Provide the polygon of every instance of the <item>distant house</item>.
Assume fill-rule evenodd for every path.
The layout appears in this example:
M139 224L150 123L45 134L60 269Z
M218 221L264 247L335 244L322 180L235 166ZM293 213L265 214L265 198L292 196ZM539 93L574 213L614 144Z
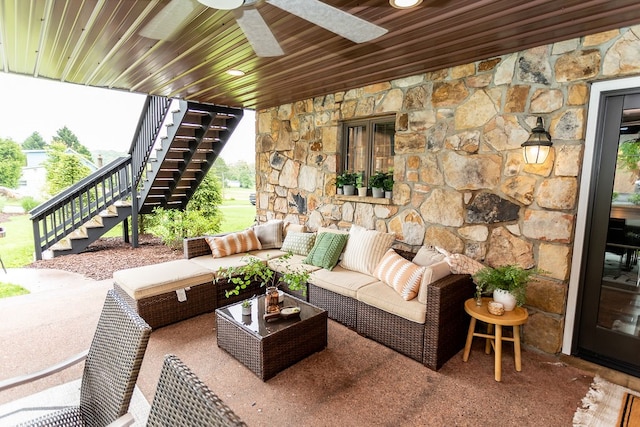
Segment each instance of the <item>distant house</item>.
M22 173L19 181L18 192L23 196L30 196L38 200L42 200L48 197L46 190L46 170L43 163L48 159L48 154L46 150L23 150L27 160L27 165L22 168ZM64 153L76 155L84 165L92 172L96 171L99 167L71 148L67 148Z

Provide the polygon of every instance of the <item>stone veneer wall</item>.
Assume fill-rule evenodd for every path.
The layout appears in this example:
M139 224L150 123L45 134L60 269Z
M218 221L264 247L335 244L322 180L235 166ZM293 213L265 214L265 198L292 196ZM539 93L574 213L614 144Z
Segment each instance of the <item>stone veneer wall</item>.
M257 209L259 221L282 217L315 231L320 225L347 229L352 223L396 234L396 247L415 249L422 245L435 245L473 257L489 265L518 264L527 268L535 265L549 273L528 288L529 320L524 329L524 342L550 354L561 350L585 130L590 81L640 74L640 25L556 43L455 67L304 100L257 112ZM397 114L394 167L395 186L392 205L348 201L335 195L335 176L340 163L340 120L392 113ZM538 115L542 117L555 145L544 165L524 165L520 146L528 137Z

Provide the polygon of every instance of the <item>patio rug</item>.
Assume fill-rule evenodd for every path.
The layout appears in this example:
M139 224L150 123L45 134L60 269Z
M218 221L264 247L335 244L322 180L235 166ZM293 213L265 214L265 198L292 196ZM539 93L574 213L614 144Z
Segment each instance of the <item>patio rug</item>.
M574 415L573 422L574 427L593 426L603 427L610 426L623 427L640 426L640 393L609 382L596 375L589 391L582 401L582 407L577 410Z
M0 426L14 426L19 423L33 419L64 407L77 405L80 400L80 379L56 386L17 400L0 405ZM129 408L129 413L133 415L135 419L134 426L144 426L148 417L150 406L137 385L134 390Z

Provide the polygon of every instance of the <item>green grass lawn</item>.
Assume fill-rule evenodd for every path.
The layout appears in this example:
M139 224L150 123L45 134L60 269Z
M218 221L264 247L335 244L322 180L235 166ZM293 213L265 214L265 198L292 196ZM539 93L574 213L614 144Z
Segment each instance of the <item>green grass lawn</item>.
M220 232L230 232L242 230L252 225L255 221L256 209L249 201L249 194L256 191L255 189L237 188L225 188L223 191L224 200L220 208L224 216L223 219Z
M33 261L34 247L32 225L28 215L13 215L9 221L0 224L6 230L6 238L0 238L0 256L6 268L18 268L30 263Z
M30 293L28 290L18 285L13 284L9 283L0 282L0 298L3 298L15 296L22 295Z
M20 268L34 261L34 246L32 224L28 214L11 216L9 220L0 224L6 231L6 238L0 238L0 256L6 268ZM221 232L229 232L242 230L252 225L255 219L256 209L249 201L249 194L256 191L252 189L234 188L226 188L224 192L224 199L220 208L224 216L221 226ZM122 224L119 224L104 235L104 237L122 237Z

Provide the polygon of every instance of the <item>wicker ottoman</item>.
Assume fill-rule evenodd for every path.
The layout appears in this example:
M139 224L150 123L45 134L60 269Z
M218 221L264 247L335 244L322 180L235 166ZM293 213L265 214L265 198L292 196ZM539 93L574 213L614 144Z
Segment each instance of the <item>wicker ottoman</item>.
M152 328L157 328L202 314L214 311L217 306L215 287L213 283L214 275L211 271L185 259L181 259L140 267L116 271L113 275L114 287Z

